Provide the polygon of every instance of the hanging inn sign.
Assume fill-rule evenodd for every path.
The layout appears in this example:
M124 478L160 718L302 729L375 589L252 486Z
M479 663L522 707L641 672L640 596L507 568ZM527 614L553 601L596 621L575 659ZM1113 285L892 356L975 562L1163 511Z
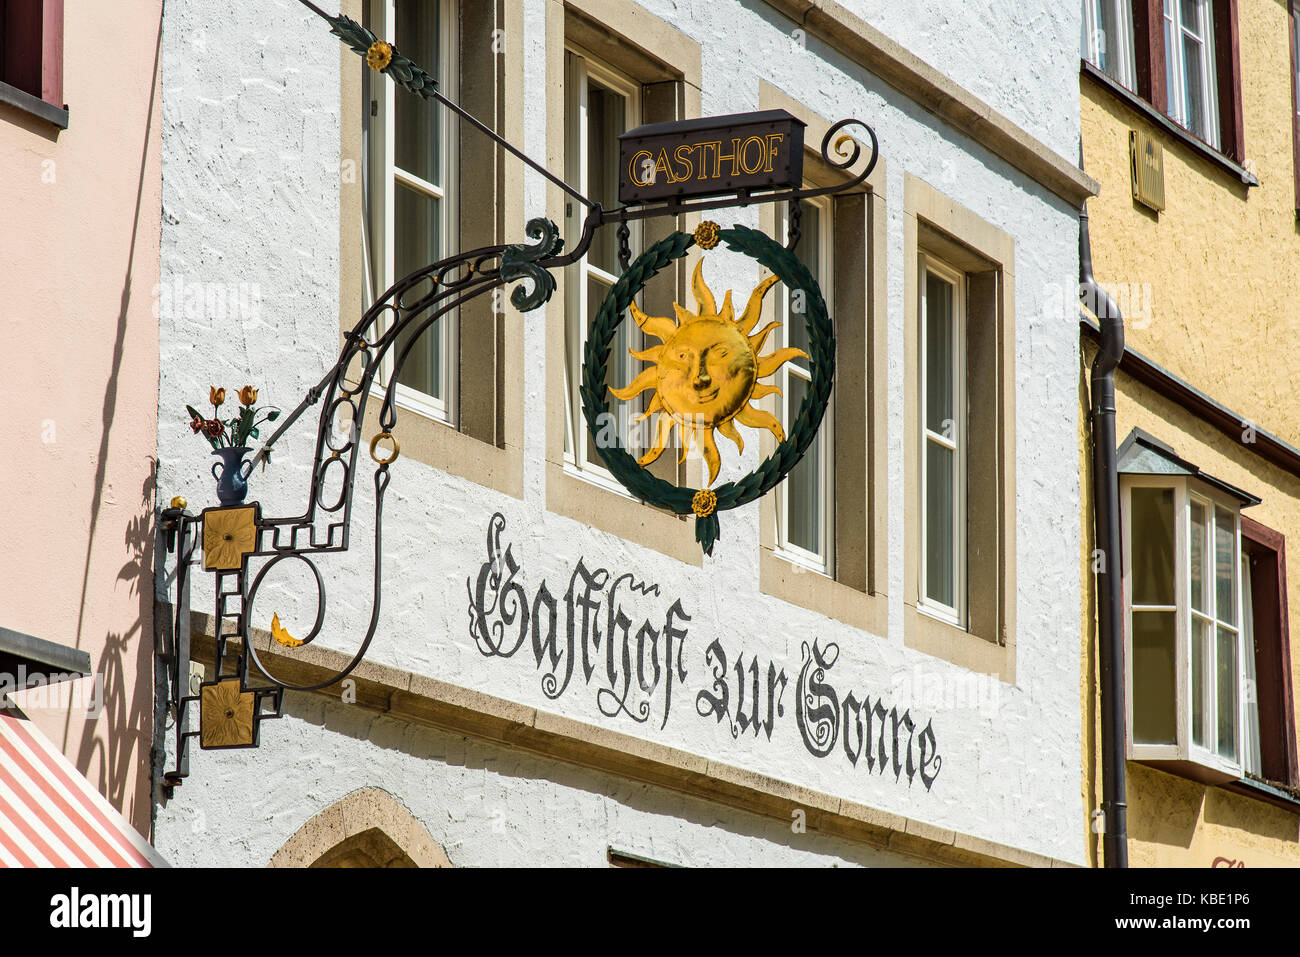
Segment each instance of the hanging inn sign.
M567 243L548 219L532 219L524 228L529 241L462 252L418 269L383 292L346 335L336 362L289 414L256 412L257 389L240 389L237 416L220 421L224 390L212 390L213 419L190 408L192 429L212 444L220 505L192 512L181 498L162 511L160 562L174 554L175 607L158 649L168 671L168 699L176 737L175 765L164 773L165 786L178 786L189 773L189 744L196 736L202 749L257 747L262 720L281 716L285 690L312 691L342 682L364 658L379 626L383 580L382 545L385 494L400 450L395 402L401 370L420 335L462 304L509 284L512 305L525 314L547 303L556 287L554 272L582 260L599 229L617 229L622 273L595 314L583 357L580 388L583 413L602 463L633 496L693 520L699 546L711 555L722 532L719 515L766 495L796 466L817 435L831 390L835 365L835 331L817 282L795 255L801 201L862 185L877 162L877 137L867 124L852 118L833 124L819 146L824 163L847 174L843 183L829 188L802 189L803 123L781 110L643 126L621 136L619 206L607 210L528 157L441 93L431 75L388 43L346 16L329 16L308 0L300 0L372 69L437 109L445 109L550 182L584 210L580 234ZM294 683L259 655L249 636L267 627L284 658L320 637L326 625L325 581L317 565L350 549L354 487L363 447L374 464L373 589L368 624L355 655L336 673L315 684ZM243 502L251 469L268 460L277 440L319 405L306 503L301 515L268 515L257 502ZM629 223L760 203L788 203L790 230L787 245L745 226L722 228L705 218L693 232L673 232L632 259ZM316 612L310 627L293 636L257 599L261 586L278 567L302 563L315 586ZM190 688L190 583L200 573L213 575L216 620L212 680ZM768 347L775 323L759 324L763 299L777 283L803 292L809 351ZM689 304L675 304L672 316L644 314L634 300L649 280L696 248L705 253L693 270ZM811 385L792 421L782 422L753 403L777 390L768 380L787 360L809 358ZM710 258L719 247L753 258L771 274L747 293L716 295ZM738 426L771 431L779 444L755 471L717 485L723 449L744 448ZM636 400L646 411L654 441L638 458L600 428L616 403ZM701 489L672 484L648 470L673 440L699 451L708 469ZM634 322L651 345L633 354L645 367L628 382L608 381L612 345L623 322ZM895 713L892 733L915 741L916 760L927 789L938 766L933 730ZM772 728L767 706L782 710L776 672L761 709L730 712L737 726ZM828 649L807 648L805 675L825 672ZM379 403L378 432L366 440L360 431L371 398ZM245 444L275 426L255 452ZM845 130L851 126L866 134L867 148ZM683 675L681 659L661 663ZM716 667L725 653L717 647L709 660ZM501 566L486 573L500 587ZM722 718L722 704L700 711ZM715 701L717 687L696 702Z

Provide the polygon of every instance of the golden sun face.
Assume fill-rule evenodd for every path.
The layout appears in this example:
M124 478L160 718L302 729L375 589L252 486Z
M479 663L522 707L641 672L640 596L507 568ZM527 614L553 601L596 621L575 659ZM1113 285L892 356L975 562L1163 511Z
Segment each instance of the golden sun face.
M752 292L742 316L736 319L729 290L720 309L703 279L701 259L693 273L692 287L697 313L674 303L676 319L648 316L632 304L628 310L641 329L663 343L632 355L652 364L624 388L610 390L618 399L629 400L653 387L656 393L641 420L656 414L654 445L637 461L644 467L661 456L676 425L681 437L681 462L692 445L699 448L709 468L709 485L716 479L721 464L714 431L721 431L742 451L744 442L734 423L768 429L782 442L784 431L778 419L749 403L781 390L758 381L775 373L787 360L808 355L799 349L785 348L762 357L759 353L772 330L781 324L773 321L756 333L751 333L759 318L764 295L779 281L776 275L763 280Z

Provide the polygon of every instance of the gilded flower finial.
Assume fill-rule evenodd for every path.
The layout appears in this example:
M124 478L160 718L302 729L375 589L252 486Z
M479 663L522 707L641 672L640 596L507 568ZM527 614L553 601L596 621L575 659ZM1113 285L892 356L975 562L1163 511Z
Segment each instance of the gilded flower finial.
M716 222L705 220L698 225L694 232L694 238L697 245L704 250L711 250L719 244L720 238L720 228Z
M382 71L391 63L393 54L391 45L381 40L376 40L369 48L366 54L366 62L374 71Z
M717 500L716 493L711 489L700 489L694 495L692 501L692 509L695 515L701 518L706 518L716 510Z

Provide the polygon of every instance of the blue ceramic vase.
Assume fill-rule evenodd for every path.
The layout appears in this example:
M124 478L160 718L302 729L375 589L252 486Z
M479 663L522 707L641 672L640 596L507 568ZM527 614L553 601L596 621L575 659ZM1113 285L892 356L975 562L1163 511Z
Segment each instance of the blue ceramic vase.
M212 474L217 480L217 493L220 504L224 506L235 505L243 503L248 490L247 479L253 468L253 463L244 459L251 450L248 446L217 448L211 453L221 460L213 463Z

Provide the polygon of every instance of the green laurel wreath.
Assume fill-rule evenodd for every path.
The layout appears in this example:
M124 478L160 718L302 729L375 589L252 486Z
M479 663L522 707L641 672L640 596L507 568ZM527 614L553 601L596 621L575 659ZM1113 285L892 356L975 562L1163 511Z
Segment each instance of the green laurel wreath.
M709 556L720 533L718 512L748 504L775 487L801 459L818 432L833 385L835 350L833 327L818 283L794 254L761 232L741 225L721 230L719 236L729 249L751 257L767 268L790 289L803 289L806 295L811 363L811 382L793 426L773 454L742 479L715 488L716 508L707 516L696 516L696 538ZM687 253L695 243L693 235L676 231L641 254L615 283L600 306L586 344L580 393L588 429L594 438L599 434L601 416L611 414L606 383L611 344L628 306L653 276ZM612 446L596 441L597 453L614 477L635 497L676 514L690 514L697 489L680 487L659 478L638 464L616 435Z

